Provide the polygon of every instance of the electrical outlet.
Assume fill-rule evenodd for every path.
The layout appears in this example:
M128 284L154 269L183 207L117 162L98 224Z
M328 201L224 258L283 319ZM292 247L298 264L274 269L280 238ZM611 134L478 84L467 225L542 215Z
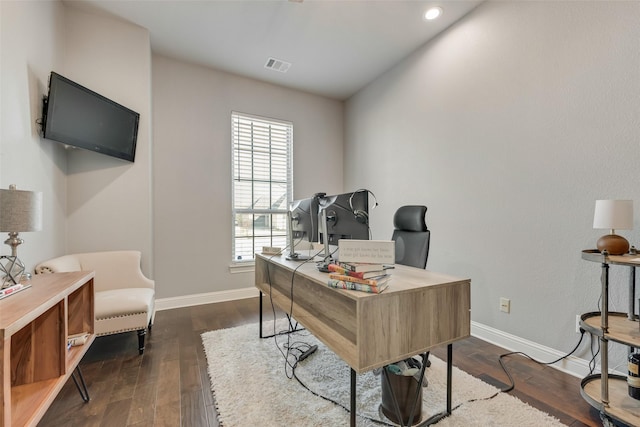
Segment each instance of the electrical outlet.
M500 311L507 313L510 313L510 299L502 297L500 299Z

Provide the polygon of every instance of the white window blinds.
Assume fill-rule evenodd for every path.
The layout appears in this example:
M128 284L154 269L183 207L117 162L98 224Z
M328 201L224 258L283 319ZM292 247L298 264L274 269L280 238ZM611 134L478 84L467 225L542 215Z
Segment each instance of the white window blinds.
M278 246L284 249L287 239L287 207L292 198L292 124L288 122L247 115L233 112L232 116L233 162L233 260L238 261L253 260L255 252L260 251L263 246Z

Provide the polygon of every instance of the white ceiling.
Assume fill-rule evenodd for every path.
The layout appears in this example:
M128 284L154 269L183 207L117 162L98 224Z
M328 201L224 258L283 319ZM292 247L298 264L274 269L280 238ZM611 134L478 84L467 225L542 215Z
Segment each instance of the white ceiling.
M105 0L66 0L67 6L116 16L150 30L152 52L264 81L337 99L346 99L477 6L482 1L452 0L431 1L413 0L308 0L301 1L273 0L131 0L127 1ZM264 67L270 56L293 64L285 74ZM425 21L422 16L428 8L437 5L443 9L443 15L435 21Z

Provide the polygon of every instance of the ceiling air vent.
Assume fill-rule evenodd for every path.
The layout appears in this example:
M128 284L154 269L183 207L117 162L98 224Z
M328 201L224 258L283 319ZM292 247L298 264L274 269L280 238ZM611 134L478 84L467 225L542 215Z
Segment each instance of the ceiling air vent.
M270 69L284 73L288 71L292 64L275 58L270 57L267 61L264 67Z

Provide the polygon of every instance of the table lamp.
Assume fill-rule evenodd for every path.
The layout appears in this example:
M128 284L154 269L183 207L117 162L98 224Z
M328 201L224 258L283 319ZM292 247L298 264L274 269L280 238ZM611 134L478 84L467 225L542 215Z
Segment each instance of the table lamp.
M11 256L0 256L0 273L4 273L0 288L19 283L25 270L25 266L17 256L17 246L24 242L18 236L19 232L39 231L42 227L42 192L37 192L17 190L15 185L10 185L9 189L0 189L0 232L9 232L9 238L3 242L11 247Z
M596 200L593 229L609 229L611 233L601 237L597 242L597 249L601 252L605 250L611 255L621 255L627 253L629 249L629 242L623 237L615 234L616 229L632 230L633 226L633 200Z

